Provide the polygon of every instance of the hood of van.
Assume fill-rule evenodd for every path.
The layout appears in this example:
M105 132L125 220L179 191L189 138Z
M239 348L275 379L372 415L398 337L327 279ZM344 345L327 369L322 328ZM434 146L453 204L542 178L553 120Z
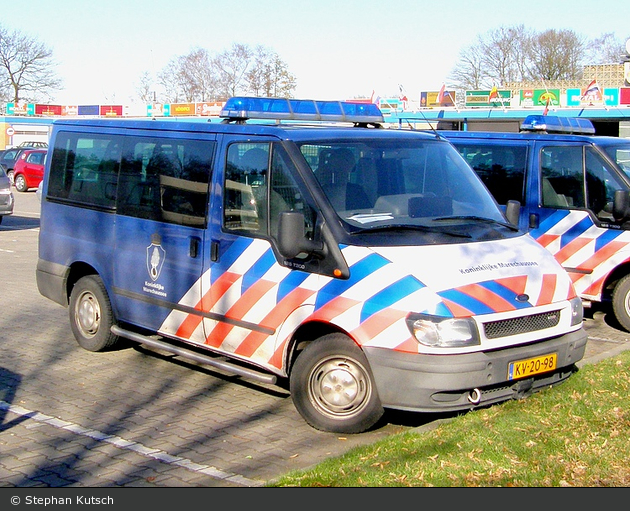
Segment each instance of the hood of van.
M566 300L577 296L568 275L551 255L527 234L516 239L450 245L411 247L373 247L372 250L398 268L404 268L406 272L438 297L424 312L442 315L465 316L510 311L519 308L545 305ZM444 305L450 313L445 312Z

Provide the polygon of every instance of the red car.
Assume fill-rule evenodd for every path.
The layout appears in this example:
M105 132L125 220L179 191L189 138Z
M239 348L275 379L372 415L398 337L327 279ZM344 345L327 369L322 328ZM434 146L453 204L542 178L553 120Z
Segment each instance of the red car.
M47 149L31 149L23 152L15 163L13 171L13 182L18 192L25 192L31 188L37 188L39 184L42 180L44 175L44 170L45 158L47 153Z

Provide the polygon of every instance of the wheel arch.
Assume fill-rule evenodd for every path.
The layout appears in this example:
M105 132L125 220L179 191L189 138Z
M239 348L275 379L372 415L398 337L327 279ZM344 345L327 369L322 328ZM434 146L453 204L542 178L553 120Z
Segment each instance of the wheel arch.
M361 349L361 347L353 337L347 331L335 324L317 320L313 320L301 324L293 333L290 339L286 353L286 358L285 365L287 375L290 375L296 359L300 353L304 350L306 346L314 342L331 333L339 333L344 335L351 340Z
M606 278L602 287L602 302L610 302L612 299L612 295L615 287L620 280L630 273L630 258L625 260L622 264L620 264L613 269Z
M66 284L66 291L65 289L67 303L69 303L71 293L74 286L78 280L85 276L90 275L95 275L100 276L96 269L87 263L83 262L75 262L70 266L70 270L67 277Z

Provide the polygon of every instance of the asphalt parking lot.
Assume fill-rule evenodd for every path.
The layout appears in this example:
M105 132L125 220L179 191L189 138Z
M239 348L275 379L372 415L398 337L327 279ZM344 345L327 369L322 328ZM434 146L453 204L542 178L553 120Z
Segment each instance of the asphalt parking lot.
M416 414L388 413L382 426L365 434L344 436L312 430L297 413L286 390L279 387L256 384L162 354L132 348L106 353L90 353L79 348L71 333L66 310L39 295L35 281L39 216L39 205L34 192L16 193L16 211L0 223L0 344L0 487L257 487L292 470L306 468L361 444L371 443L390 434L428 424L437 418ZM586 357L580 364L596 362L630 347L630 335L610 322L612 315L603 310L588 310L585 325L589 336Z

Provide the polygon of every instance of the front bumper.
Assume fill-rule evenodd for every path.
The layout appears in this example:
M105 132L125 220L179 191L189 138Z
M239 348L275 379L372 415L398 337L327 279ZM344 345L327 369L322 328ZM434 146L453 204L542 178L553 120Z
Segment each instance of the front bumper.
M452 355L413 354L378 348L363 347L370 364L383 407L420 412L440 412L464 410L522 397L542 388L563 382L575 371L575 364L583 358L587 340L587 333L581 328L574 332L535 343L491 351ZM550 354L557 353L557 370L517 380L507 380L509 362Z

